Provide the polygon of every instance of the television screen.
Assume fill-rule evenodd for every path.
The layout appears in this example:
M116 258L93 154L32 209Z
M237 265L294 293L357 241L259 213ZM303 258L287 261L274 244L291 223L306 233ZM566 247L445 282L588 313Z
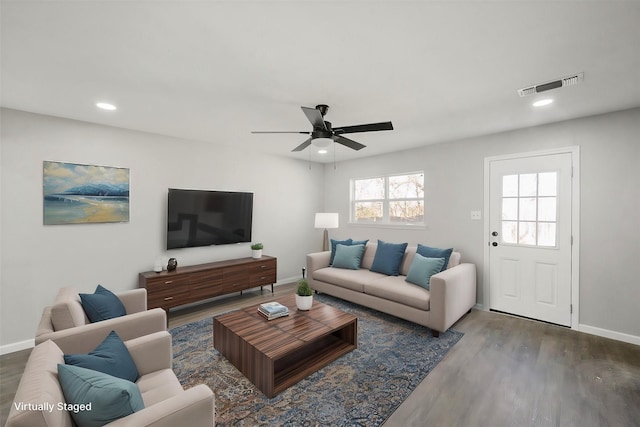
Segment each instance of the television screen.
M251 241L253 193L239 192L169 189L168 196L167 249L228 244Z

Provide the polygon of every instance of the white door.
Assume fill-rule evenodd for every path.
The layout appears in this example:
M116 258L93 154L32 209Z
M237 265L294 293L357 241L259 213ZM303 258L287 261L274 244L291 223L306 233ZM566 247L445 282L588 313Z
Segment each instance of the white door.
M572 208L572 153L559 153L489 161L489 263L490 309L510 313L571 327L572 286L571 282Z

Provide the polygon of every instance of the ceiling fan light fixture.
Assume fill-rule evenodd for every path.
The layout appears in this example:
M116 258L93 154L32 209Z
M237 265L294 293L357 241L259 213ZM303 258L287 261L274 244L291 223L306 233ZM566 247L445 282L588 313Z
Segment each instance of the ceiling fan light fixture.
M320 137L322 138L316 138L312 140L312 144L317 147L322 148L327 147L334 141L330 138L324 138Z
M114 105L109 103L103 102L100 102L96 103L96 106L101 109L111 111L115 110L118 108Z
M318 153L321 154L327 154L328 152L329 151L325 149L322 149L318 150Z
M548 98L546 99L542 99L537 101L532 104L535 107L540 107L548 105L552 103L553 103L553 99Z

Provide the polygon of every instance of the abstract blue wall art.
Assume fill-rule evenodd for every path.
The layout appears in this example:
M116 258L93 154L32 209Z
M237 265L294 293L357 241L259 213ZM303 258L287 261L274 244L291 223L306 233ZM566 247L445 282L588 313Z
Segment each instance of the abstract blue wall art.
M129 222L129 169L111 167L44 161L43 168L43 199L44 225L92 223Z

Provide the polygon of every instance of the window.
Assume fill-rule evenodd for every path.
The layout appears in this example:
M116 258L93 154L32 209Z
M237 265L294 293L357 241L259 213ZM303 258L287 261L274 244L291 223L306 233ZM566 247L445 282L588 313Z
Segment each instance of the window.
M398 225L424 225L424 174L420 172L406 174L385 176L352 180L351 221L355 223Z
M502 203L502 242L510 244L552 247L556 246L556 234L557 212L556 206L557 190L557 172L546 172L544 173L533 173L503 176Z

